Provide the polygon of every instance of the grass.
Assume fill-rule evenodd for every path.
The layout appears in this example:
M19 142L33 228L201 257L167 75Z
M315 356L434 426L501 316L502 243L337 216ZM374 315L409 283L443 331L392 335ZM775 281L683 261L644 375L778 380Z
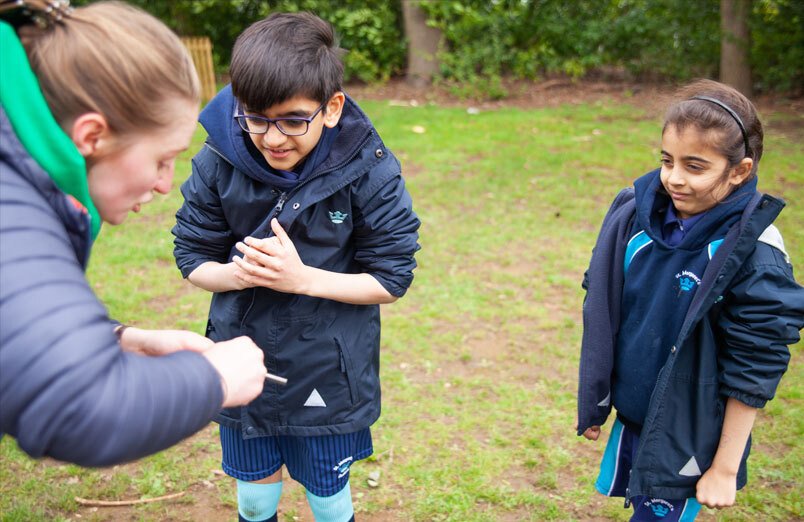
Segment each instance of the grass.
M599 497L592 486L604 443L590 443L574 436L574 398L580 336L581 279L601 220L613 196L636 177L658 165L659 116L615 102L527 110L507 108L470 115L463 109L434 106L398 107L376 101L363 103L385 141L400 158L422 225L416 279L407 297L384 309L382 360L383 416L373 428L375 456L353 467L351 484L359 519L439 521L628 519L620 501ZM50 461L31 461L6 436L0 444L0 510L2 520L149 520L231 520L236 502L231 482L212 473L220 459L214 425L179 446L130 465L92 471ZM95 248L88 276L114 317L145 327L180 327L202 332L209 296L183 282L173 262L170 229L182 198L176 189L118 228L106 227ZM804 517L798 484L803 482L804 391L800 347L794 347L791 366L774 400L761 413L755 430L748 488L738 495L738 506L721 512L705 510L700 520L789 520ZM804 256L804 228L800 226L804 199L803 150L797 137L774 132L774 122L789 129L791 115L769 114L759 188L787 199L788 207L777 222L799 274ZM75 503L74 496L109 499L149 497L186 489L189 493L181 501L117 510L90 510ZM310 520L300 488L289 488L280 506L281 520ZM370 471L381 471L380 488L369 488L365 481ZM189 174L189 154L178 164L177 183ZM191 150L199 148L204 138L199 130Z

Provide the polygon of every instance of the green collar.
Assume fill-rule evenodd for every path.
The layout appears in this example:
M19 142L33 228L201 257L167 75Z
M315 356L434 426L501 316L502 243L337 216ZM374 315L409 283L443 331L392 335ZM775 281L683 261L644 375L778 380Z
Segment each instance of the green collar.
M100 231L101 219L89 193L85 161L73 143L56 122L39 87L38 81L30 67L26 54L13 28L7 23L0 21L0 101L18 138L31 156L50 177L60 190L72 196L86 208L90 217L91 239L95 239Z

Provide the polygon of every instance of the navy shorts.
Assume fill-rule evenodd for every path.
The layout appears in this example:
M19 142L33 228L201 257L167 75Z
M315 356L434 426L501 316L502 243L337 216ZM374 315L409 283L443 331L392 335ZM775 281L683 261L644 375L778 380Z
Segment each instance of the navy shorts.
M633 460L635 456L639 441L639 436L619 421L615 419L600 467L600 472L595 485L597 491L607 496L620 497L625 496ZM664 499L645 496L635 496L630 499L635 511L630 521L690 522L694 520L701 508L701 504L694 498L684 499Z
M220 435L222 450L222 468L226 474L242 481L255 481L268 477L285 465L291 477L316 496L325 497L333 495L345 487L349 480L349 471L352 463L370 456L373 452L371 435L369 427L355 433L319 436L273 436L244 439L240 430L220 425Z

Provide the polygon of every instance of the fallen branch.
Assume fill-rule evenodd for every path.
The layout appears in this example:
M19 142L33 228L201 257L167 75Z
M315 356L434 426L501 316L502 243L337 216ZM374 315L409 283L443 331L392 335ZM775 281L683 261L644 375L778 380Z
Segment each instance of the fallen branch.
M131 500L111 501L89 499L85 499L80 497L74 497L74 500L79 504L86 506L104 507L123 506L127 506L143 504L156 502L178 498L186 494L185 490L181 492L152 498Z

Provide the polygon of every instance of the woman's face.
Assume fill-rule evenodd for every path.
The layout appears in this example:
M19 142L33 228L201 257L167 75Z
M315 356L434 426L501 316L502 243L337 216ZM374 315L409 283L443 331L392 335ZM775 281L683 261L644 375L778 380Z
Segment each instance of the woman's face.
M105 155L101 149L87 156L89 192L102 220L113 225L122 224L130 211L139 212L141 206L151 201L155 192L166 194L171 188L176 156L187 149L196 128L198 112L197 103L181 100L169 105L175 113L167 127L151 132L142 132L116 140L107 140L108 147L113 150Z

